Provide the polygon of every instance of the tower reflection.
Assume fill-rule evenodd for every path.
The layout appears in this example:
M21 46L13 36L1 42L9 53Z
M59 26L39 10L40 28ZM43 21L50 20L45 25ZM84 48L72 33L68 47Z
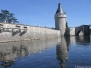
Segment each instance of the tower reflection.
M76 46L80 45L84 46L87 45L91 45L90 41L91 43L90 38L91 40L90 36L70 36L66 37L61 37L60 41L61 42L57 44L56 49L56 51L57 59L61 62L59 63L61 68L64 68L66 64L66 61L70 59L68 59L69 57L68 58L69 45L73 46L76 45Z
M58 43L56 47L56 51L57 59L61 61L59 64L60 64L61 68L64 68L65 64L65 62L68 58L69 43L70 42L69 39L71 38L67 37L61 37L60 42L61 43Z

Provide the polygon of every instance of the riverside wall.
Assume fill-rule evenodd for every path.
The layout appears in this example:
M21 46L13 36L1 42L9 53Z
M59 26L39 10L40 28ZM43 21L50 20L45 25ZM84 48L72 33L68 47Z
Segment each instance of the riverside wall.
M0 42L4 42L15 41L27 40L40 39L54 38L61 36L60 35L60 31L58 30L56 30L44 27L34 26L29 26L21 24L16 24L10 23L12 24L8 23L0 23Z

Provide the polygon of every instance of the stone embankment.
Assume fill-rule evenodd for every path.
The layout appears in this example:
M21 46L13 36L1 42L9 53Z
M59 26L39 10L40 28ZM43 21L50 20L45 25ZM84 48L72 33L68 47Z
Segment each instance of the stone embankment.
M29 26L21 24L14 24L4 23L0 23L0 42L4 42L15 41L27 40L40 39L54 38L61 36L60 35L60 31L48 28L44 27L34 26Z

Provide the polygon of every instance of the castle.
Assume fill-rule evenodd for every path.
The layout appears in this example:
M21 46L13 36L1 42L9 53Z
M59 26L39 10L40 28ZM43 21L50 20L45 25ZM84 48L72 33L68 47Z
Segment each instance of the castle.
M61 5L60 7L60 2L58 5L58 8L54 16L55 20L55 29L53 29L45 27L36 26L32 26L21 24L17 24L6 22L1 22L0 25L0 42L3 42L16 41L31 40L38 39L42 39L55 38L60 37L60 35L62 36L71 35L69 36L74 35L74 36L77 35L75 36L82 35L90 35L90 31L89 27L91 26L87 25L83 25L76 27L70 28L72 27L66 27L66 18L67 16L65 12L63 11Z
M67 21L66 20L67 15L66 14L63 10L59 2L58 4L58 8L54 16L55 20L55 29L60 31L61 36L72 35L77 35L75 36L82 35L90 35L90 31L89 27L91 26L88 25L82 25L78 27L66 27L67 22L66 24Z

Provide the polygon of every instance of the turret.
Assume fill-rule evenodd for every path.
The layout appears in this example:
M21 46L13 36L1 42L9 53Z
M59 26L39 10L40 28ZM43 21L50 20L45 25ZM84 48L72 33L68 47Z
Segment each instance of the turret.
M58 4L58 8L56 12L54 17L55 19L55 28L56 30L60 30L61 36L64 36L65 35L66 27L66 17L67 17L65 12L63 11L61 6L59 2Z

